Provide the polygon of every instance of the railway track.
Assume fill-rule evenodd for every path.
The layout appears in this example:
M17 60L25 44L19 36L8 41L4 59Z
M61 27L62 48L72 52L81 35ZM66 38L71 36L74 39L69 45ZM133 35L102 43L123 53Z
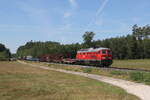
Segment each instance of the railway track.
M79 66L83 68L96 68L108 71L114 71L112 70L117 71L131 71L144 72L150 72L150 70L142 69L129 68L125 68L113 67L98 67L94 66L80 65L67 64L53 63L47 63L50 64L56 64L70 66Z

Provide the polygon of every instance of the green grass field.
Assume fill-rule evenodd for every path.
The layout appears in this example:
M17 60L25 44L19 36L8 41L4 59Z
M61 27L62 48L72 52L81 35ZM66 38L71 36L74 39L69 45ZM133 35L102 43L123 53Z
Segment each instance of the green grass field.
M128 71L130 72L126 71L120 71L108 70L110 69L106 70L105 70L97 68L92 67L90 68L83 68L79 66L64 65L60 64L49 64L41 62L27 62L30 63L41 65L44 65L45 66L54 68L67 70L72 71L82 72L87 73L101 75L110 77L122 79L136 82L140 83L144 83L145 84L150 85L150 72L142 72L130 71L132 72Z
M150 59L143 59L139 60L114 60L112 66L113 67L126 68L130 68L139 69L143 69L150 70Z
M52 71L42 70L44 69L32 68L31 66L23 65L19 63L15 62L0 62L0 100L139 100L138 98L125 92L125 91L119 88L102 82L98 82L98 81L82 77L63 73Z

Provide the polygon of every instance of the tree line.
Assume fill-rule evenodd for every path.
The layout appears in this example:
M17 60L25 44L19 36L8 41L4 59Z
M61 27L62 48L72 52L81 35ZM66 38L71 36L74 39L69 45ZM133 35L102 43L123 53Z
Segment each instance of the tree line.
M17 56L20 57L26 56L30 55L34 57L39 57L45 54L67 54L71 55L68 57L72 58L76 58L75 57L77 50L85 48L91 48L106 47L111 49L113 53L113 58L116 59L143 59L150 58L150 26L148 25L147 25L143 27L139 27L138 25L134 25L132 29L132 34L126 35L128 36L123 36L119 37L111 38L103 40L93 40L93 38L95 35L95 33L93 32L84 32L86 33L82 36L84 41L83 43L65 44L61 44L58 42L46 41L48 42L39 42L41 41L35 42L31 41L26 43L25 45L19 47L17 51Z
M11 54L9 50L9 49L6 48L5 45L4 45L0 43L0 61L9 60L10 56L11 56Z
M34 57L38 57L42 56L46 54L64 54L68 55L68 53L70 58L74 58L77 50L81 49L82 48L80 44L76 43L77 44L66 44L66 45L58 43L58 42L47 41L45 42L39 42L41 41L36 42L30 41L31 42L27 42L24 46L20 46L17 51L17 56L23 58L25 56L26 56L30 55Z

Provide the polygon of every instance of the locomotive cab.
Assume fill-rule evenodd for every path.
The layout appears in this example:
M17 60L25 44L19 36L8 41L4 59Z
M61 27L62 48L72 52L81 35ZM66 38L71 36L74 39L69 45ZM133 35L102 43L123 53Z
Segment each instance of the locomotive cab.
M112 64L112 53L109 49L105 49L100 51L100 56L99 60L100 60L102 65L104 66L108 66Z

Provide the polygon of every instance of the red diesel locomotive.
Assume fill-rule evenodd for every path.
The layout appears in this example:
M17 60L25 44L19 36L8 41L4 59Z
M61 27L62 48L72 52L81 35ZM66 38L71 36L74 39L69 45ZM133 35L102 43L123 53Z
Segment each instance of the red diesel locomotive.
M76 58L76 62L79 64L95 65L98 66L110 66L112 63L112 53L109 48L104 48L100 47L102 48L97 48L93 49L93 48L86 49L82 49L77 52Z

